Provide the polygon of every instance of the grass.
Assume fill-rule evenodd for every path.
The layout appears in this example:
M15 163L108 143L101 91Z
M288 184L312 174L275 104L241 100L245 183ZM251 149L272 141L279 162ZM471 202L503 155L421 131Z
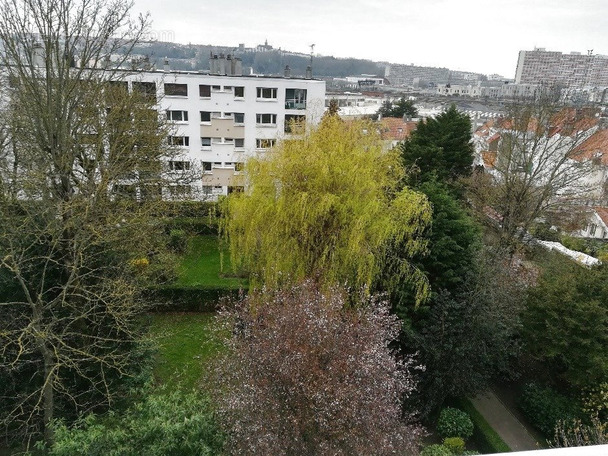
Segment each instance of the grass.
M471 418L475 427L473 438L477 446L482 454L493 453L511 452L510 448L492 427L488 423L468 399L459 399L457 402L458 407L467 413Z
M197 387L203 375L213 359L224 350L221 335L214 328L214 313L165 313L150 315L151 321L150 335L159 348L154 370L155 380L171 389L176 388L190 390Z
M236 289L246 286L246 279L230 276L231 272L230 256L227 248L220 251L218 237L213 235L198 235L189 239L187 251L182 260L179 269L179 275L175 285L185 287L220 288Z

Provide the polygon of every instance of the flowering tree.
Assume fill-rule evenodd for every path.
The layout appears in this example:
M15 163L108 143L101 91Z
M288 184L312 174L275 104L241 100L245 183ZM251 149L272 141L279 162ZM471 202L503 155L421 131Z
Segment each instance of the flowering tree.
M221 383L220 415L228 434L228 450L235 454L268 454L279 455L416 454L421 428L411 424L411 414L403 418L400 400L415 388L410 376L411 360L397 360L388 345L399 333L398 319L390 314L385 304L374 300L346 307L346 292L336 287L322 293L314 282L308 281L285 290L254 294L240 302L222 317L234 335L230 341L231 353L219 364L218 378Z

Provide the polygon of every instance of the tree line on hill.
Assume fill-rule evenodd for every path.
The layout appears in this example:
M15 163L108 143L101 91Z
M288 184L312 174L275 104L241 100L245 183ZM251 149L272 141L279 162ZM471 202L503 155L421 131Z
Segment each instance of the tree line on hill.
M155 64L157 68L162 68L166 57L172 68L178 70L209 70L209 54L230 54L241 59L243 68L252 68L255 74L283 75L286 66L290 67L292 76L305 76L307 68L310 64L310 56L297 55L275 49L260 51L253 50L244 52L232 47L208 45L181 44L161 42L153 42L149 43L141 43L133 49L132 54L137 55L148 56L150 64ZM354 75L369 74L377 76L383 76L384 68L381 64L369 60L353 58L340 58L318 55L313 57L313 76L324 78L341 78Z

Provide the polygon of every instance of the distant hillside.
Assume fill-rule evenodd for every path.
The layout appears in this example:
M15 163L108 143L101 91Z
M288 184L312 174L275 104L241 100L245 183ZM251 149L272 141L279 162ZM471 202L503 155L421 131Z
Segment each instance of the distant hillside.
M255 73L270 75L283 75L286 64L290 67L292 76L304 75L310 60L309 56L287 52L276 49L258 50L250 48L238 48L222 46L182 44L163 42L155 42L151 43L143 43L134 50L135 54L149 57L151 63L161 69L166 56L172 69L183 70L209 70L209 52L231 54L242 59L243 69L251 67ZM351 58L341 58L322 56L314 56L313 61L313 72L315 77L344 77L353 75L368 74L384 76L384 65L373 61Z

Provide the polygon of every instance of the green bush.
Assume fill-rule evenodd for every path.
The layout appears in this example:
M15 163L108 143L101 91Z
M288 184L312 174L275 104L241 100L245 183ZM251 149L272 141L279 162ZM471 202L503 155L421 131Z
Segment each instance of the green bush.
M575 401L560 394L550 388L533 383L530 383L524 386L519 402L519 406L524 414L534 426L538 428L545 436L549 438L553 437L556 425L560 420L565 421L569 421L576 418L580 415L580 407Z
M560 242L560 235L558 231L551 229L551 225L547 223L540 223L532 228L531 233L536 238L541 240L546 241Z
M460 437L449 437L444 439L443 446L449 449L452 454L456 455L460 455L464 452L465 448L465 441Z
M587 247L584 239L570 236L569 235L565 235L561 237L561 243L569 249L574 250L580 252L587 253Z
M422 449L420 456L452 456L452 454L448 448L442 445L437 444L433 444Z
M195 393L184 393L176 390L169 393L151 394L122 414L113 414L103 417L89 415L81 419L72 428L60 423L55 428L55 442L49 452L49 456L136 456L140 455L157 456L169 455L192 456L219 454L223 445L223 438L215 423L214 415L207 400Z
M447 407L441 410L437 426L438 433L443 437L460 437L465 440L471 437L473 433L473 423L467 413L454 408Z
M177 253L183 253L187 250L188 240L186 231L182 229L171 229L169 235L169 241L168 245L171 250Z
M473 440L482 453L496 453L509 452L512 450L509 447L496 432L487 422L483 416L477 411L469 400L465 399L459 399L458 404L462 409L468 413L474 424Z

